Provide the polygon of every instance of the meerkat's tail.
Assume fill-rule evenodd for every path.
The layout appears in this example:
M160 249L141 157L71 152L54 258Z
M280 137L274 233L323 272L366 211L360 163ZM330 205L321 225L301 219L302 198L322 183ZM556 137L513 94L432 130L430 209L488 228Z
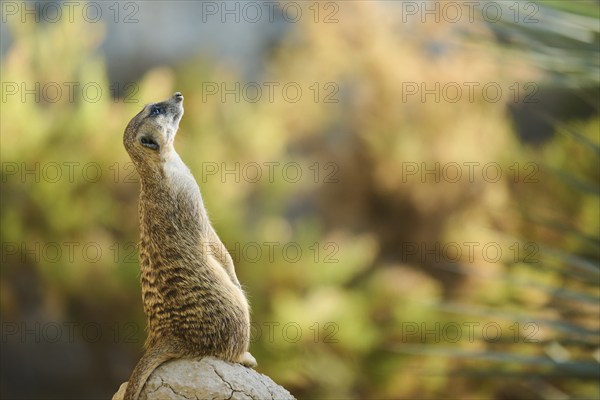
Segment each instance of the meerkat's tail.
M169 360L180 357L180 354L172 350L170 346L162 344L158 344L153 347L149 348L138 362L132 373L127 386L123 400L137 400L146 382L153 371L163 363Z

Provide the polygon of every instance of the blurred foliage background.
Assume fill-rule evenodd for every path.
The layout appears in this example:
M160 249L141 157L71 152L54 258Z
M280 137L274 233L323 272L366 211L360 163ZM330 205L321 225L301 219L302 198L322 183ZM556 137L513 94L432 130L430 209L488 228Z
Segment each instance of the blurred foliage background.
M64 18L54 23L7 18L2 27L13 37L2 56L1 162L1 398L106 398L113 394L138 360L145 336L136 248L138 237L137 202L139 183L121 142L124 127L145 103L162 100L178 89L185 95L185 111L175 148L196 176L216 230L232 253L253 308L252 349L262 371L300 398L537 398L542 399L599 398L600 195L599 80L599 7L596 1L521 2L517 19L509 2L493 2L505 15L492 21L476 11L474 20L413 16L407 2L321 2L321 12L336 10L334 23L315 22L308 8L319 3L301 2L306 17L291 25L263 57L260 81L277 83L273 102L264 92L258 101L208 95L208 83L245 86L249 81L239 69L198 50L183 59L150 67L129 86L114 86L100 47L109 31L105 25ZM463 96L410 95L408 90L437 87L461 85ZM97 98L77 90L71 99L64 83L97 84L104 92ZM286 99L278 89L291 82L304 90L297 102ZM479 89L489 82L503 89L498 99ZM23 94L23 86L33 88L40 82L38 94ZM481 84L469 97L465 82ZM53 82L63 87L62 96L55 98ZM409 2L419 9L436 3ZM263 177L250 179L259 165ZM470 6L457 2L465 14Z

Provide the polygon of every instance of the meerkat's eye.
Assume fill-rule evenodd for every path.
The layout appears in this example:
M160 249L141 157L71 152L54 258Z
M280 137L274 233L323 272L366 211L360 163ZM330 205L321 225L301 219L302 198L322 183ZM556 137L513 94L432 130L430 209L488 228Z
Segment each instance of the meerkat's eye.
M159 147L158 143L155 141L150 137L146 136L142 136L139 140L141 145L149 148L155 150L157 150Z
M164 109L161 107L157 105L153 105L150 110L150 115L152 116L156 116L161 114L164 113Z

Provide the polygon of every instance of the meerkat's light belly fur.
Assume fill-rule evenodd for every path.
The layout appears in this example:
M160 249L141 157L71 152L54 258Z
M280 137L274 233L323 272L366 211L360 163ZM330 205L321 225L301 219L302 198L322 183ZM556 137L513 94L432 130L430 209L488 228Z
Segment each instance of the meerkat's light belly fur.
M168 157L165 161L165 174L166 178L169 182L168 186L172 187L175 192L183 193L187 193L189 197L197 201L202 202L200 190L190 170L181 159L178 154L173 152ZM202 258L206 260L206 265L219 279L224 288L227 288L231 295L235 297L240 307L245 310L249 321L248 302L243 292L231 279L217 259L209 252L213 250L209 245L212 242L208 236L208 232L202 232L205 234L200 236L200 241L198 244L198 254L194 259ZM199 215L199 219L208 219L207 215ZM198 204L198 210L204 210L203 204Z
M243 292L231 279L223 267L209 250L211 241L208 228L208 218L204 210L199 189L190 171L176 154L169 154L164 165L164 177L169 190L165 195L169 198L167 202L173 206L163 206L162 211L169 224L167 237L148 232L149 241L147 245L151 248L160 246L162 255L156 254L148 260L149 275L158 275L148 280L156 284L143 287L144 296L148 297L150 306L162 311L150 312L149 323L156 328L157 333L167 334L198 345L196 351L208 354L217 354L227 358L234 358L244 353L247 347L247 342L239 340L241 332L249 329L249 317L248 304ZM196 210L196 216L187 220L180 217L180 207ZM208 330L221 339L215 343L207 343L201 338ZM185 318L171 318L184 313ZM221 350L218 342L227 344Z

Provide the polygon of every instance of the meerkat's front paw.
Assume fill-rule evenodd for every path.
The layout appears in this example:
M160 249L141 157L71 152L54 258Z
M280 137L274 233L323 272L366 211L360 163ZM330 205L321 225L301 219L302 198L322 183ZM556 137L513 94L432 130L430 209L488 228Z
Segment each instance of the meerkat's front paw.
M248 352L245 352L240 358L238 361L241 364L249 368L254 368L257 366L257 362L255 358Z

